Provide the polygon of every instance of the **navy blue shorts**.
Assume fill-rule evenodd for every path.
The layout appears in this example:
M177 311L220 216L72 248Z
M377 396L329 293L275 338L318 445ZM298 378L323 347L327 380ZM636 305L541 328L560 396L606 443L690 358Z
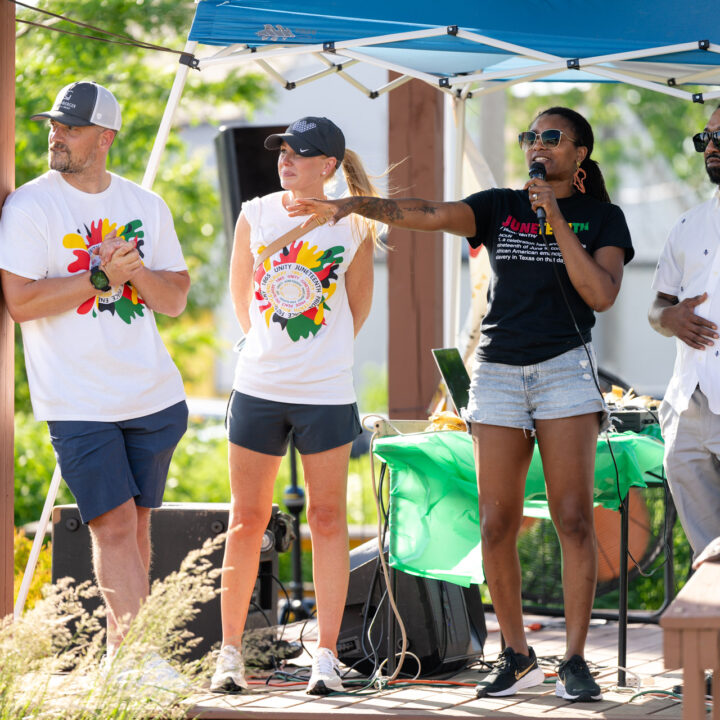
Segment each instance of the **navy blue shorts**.
M169 466L175 447L187 429L188 409L185 400L165 409L149 415L117 422L77 421L48 421L50 438L64 479L76 500L83 522L86 523L133 498L139 507L155 508L161 505Z
M226 421L229 441L234 444L263 454L284 456L287 450L291 432L294 438L295 446L301 454L312 454L327 451L351 442L363 432L356 403L340 405L318 405L275 402L233 391L229 399Z

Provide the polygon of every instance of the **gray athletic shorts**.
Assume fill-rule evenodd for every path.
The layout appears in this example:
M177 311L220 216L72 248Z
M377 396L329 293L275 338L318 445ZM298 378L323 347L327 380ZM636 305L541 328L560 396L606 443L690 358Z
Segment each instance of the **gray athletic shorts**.
M185 400L165 409L149 415L117 422L75 421L48 421L50 437L63 477L76 500L83 522L86 523L133 498L139 507L155 508L161 505L169 466L175 447L187 429L188 409Z
M312 454L327 451L351 442L363 432L356 403L340 405L320 405L285 403L263 399L247 395L234 390L229 399L226 420L229 441L234 444L263 454L285 456L292 432L296 448L302 454Z

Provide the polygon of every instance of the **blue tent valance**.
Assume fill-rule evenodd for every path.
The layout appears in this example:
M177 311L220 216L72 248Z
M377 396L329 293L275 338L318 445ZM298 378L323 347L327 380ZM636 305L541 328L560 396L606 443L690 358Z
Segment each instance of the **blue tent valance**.
M668 93L691 96L677 87L684 84L720 84L720 26L708 22L708 6L704 0L679 3L675 0L640 0L630 3L621 0L545 1L541 4L520 0L495 3L448 0L444 2L368 0L361 1L311 0L302 4L264 0L199 0L189 39L207 45L238 46L221 58L253 54L258 58L304 51L368 62L464 92L483 88L484 84L519 80L624 81L644 86L652 83L668 89Z

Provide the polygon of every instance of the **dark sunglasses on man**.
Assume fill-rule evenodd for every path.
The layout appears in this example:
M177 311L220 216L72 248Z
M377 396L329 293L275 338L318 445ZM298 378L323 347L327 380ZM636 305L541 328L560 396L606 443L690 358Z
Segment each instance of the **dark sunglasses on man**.
M558 146L563 136L573 143L577 142L564 132L558 129L548 129L538 133L531 131L521 132L518 137L519 145L523 150L527 150L534 146L539 138L542 145L547 148L553 148Z
M716 148L720 151L720 130L715 131L704 131L696 134L692 138L696 152L704 152L712 139Z

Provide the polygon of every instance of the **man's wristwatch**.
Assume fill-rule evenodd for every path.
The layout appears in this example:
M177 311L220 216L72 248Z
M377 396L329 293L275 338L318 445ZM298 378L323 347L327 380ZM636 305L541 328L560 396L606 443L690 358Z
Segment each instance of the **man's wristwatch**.
M104 271L97 267L90 275L90 283L97 289L104 292L109 291L111 288L108 277Z

